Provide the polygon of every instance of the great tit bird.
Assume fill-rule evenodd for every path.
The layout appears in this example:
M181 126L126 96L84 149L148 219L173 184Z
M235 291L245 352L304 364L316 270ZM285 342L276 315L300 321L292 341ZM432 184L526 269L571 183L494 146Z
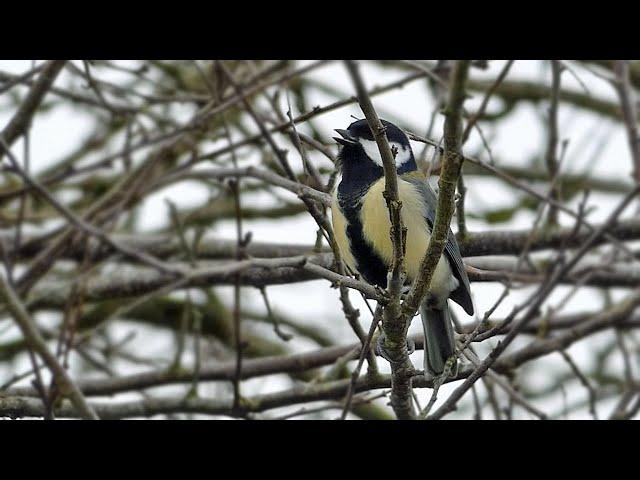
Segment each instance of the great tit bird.
M333 137L341 146L337 161L342 179L333 193L332 206L332 219L336 241L345 262L352 270L359 272L367 282L386 288L388 270L393 257L393 249L390 237L390 217L383 194L385 183L382 159L376 142L366 120L360 120L351 124L346 130L336 129L340 137ZM435 269L428 292L419 309L424 330L425 342L424 368L426 375L438 376L443 373L447 361L454 353L454 332L448 306L448 298L461 305L467 314L474 315L469 282L455 237L449 228L445 250ZM405 266L409 283L417 276L428 246L436 212L437 198L426 178L418 169L408 138L404 132L392 123L382 120L387 138L394 153L398 179L399 198L402 203L401 215L406 231Z

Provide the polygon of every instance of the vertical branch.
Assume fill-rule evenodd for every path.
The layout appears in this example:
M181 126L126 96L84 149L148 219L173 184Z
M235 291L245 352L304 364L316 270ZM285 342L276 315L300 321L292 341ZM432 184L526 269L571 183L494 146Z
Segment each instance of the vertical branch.
M557 157L558 143L558 111L561 83L561 76L563 67L560 62L556 60L551 60L552 76L551 99L549 110L548 127L548 137L547 148L545 158L550 180L553 182L551 190L549 193L551 199L560 202L560 186L558 181L554 182L552 180L558 178L559 163ZM555 205L550 204L547 220L550 227L558 227L558 210Z
M460 240L463 241L467 238L468 232L466 224L465 202L467 189L464 181L464 177L461 171L457 183L458 196L455 203L456 207L458 230L458 235Z
M240 408L240 402L241 398L240 389L240 383L242 367L242 355L243 345L241 331L241 298L240 294L241 288L241 273L238 272L235 276L234 283L234 306L233 311L234 339L236 354L236 368L233 382L234 390L234 408ZM246 242L242 232L242 214L240 200L239 177L229 182L234 200L234 208L235 212L237 240L236 259L239 261L245 257L245 250Z
M598 416L596 404L597 400L597 393L589 380L581 371L572 358L565 349L558 351L569 366L576 377L588 392L589 404L589 410L594 420L598 420Z
M462 146L466 143L474 126L480 128L476 124L485 112L491 98L497 88L506 77L515 60L508 60L495 81L487 91L478 109L474 114L470 116L462 135ZM465 202L467 189L464 182L464 175L460 173L457 187L459 196L456 202L456 208L458 224L458 236L463 242L467 236L467 232L465 208Z
M389 213L391 226L390 234L393 247L393 257L389 271L387 288L391 299L384 310L382 328L385 335L384 346L392 360L392 382L391 403L398 418L413 418L411 398L411 379L413 368L409 360L406 347L406 336L409 322L401 316L400 295L406 276L404 268L404 247L405 229L402 223L401 214L402 205L399 198L395 159L385 134L385 130L376 113L359 72L357 63L353 61L346 61L346 66L356 89L358 101L376 141L382 157L385 180L385 188L384 195Z
M343 409L340 419L345 421L347 413L350 409L352 404L355 387L355 384L359 378L361 369L365 358L369 353L371 341L379 323L382 315L381 307L379 304L374 314L366 341L363 342L357 365L352 373L351 380L348 387ZM370 371L369 374L374 373Z
M58 342L56 350L56 358L61 358L63 368L69 369L69 356L74 344L74 340L79 320L82 315L87 284L86 282L79 282L72 285L71 290L64 313L62 324L59 331ZM89 260L90 254L90 250L87 236L81 237L82 259L79 263L77 269L78 276L85 275L90 268ZM59 394L58 385L53 377L49 390L49 404L53 407L56 403Z
M241 274L239 272L235 275L234 284L234 306L233 311L234 339L236 354L236 368L233 383L234 394L233 405L234 409L241 409L241 398L240 385L242 373L242 351L244 347L241 331L241 289L240 278ZM250 235L244 236L242 225L242 212L240 192L240 177L236 176L229 184L234 200L234 208L236 227L236 260L240 261L246 257L245 248L250 240ZM226 136L230 146L232 143L231 134L223 112L223 124ZM231 156L234 168L238 168L238 161L235 149L231 150Z
M444 133L444 147L443 158L439 180L439 193L435 220L429 245L425 256L420 267L420 273L415 280L409 293L403 305L403 314L405 321L409 321L415 314L421 301L428 290L433 274L439 260L443 253L448 235L449 226L454 210L454 200L456 187L464 159L461 152L462 126L462 108L465 97L465 85L471 61L456 61L452 74L447 105L444 111L445 116Z
M21 192L19 199L18 215L15 227L14 246L14 252L18 252L21 246L23 225L29 199L27 189ZM23 164L24 163L23 169L28 175L31 169L30 166L30 131L31 121L28 121L24 134ZM13 283L13 269L15 262L15 258L10 258L10 262L8 265L7 275L10 282Z
M266 290L266 286L262 286L258 288L260 292L267 311L267 318L272 322L273 326L274 332L278 337L284 341L290 341L294 336L281 330L280 326L280 322L278 318L274 313L271 306Z
M630 149L633 163L633 169L632 176L635 182L640 184L640 134L638 130L638 113L630 81L629 66L629 61L625 60L619 60L614 62L614 70L616 74L616 79L615 86L619 96Z

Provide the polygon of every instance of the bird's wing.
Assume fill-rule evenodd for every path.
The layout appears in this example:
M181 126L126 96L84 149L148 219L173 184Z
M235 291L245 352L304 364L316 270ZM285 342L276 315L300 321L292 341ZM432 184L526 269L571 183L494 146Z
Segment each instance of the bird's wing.
M454 275L459 282L459 286L451 293L450 298L463 307L467 314L473 315L474 311L473 303L471 297L469 281L462 259L459 247L454 234L449 227L445 251ZM433 190L426 179L425 176L418 172L412 172L401 176L402 179L407 181L414 185L421 194L425 200L425 217L431 230L435 221L436 215L437 198Z

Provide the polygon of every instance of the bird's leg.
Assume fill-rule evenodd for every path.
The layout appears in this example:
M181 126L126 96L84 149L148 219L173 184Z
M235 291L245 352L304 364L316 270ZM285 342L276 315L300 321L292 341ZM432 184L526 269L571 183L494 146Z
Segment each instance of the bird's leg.
M375 351L376 355L380 356L386 360L390 363L394 363L384 346L385 337L384 332L381 332L376 342ZM406 341L407 354L410 355L415 351L415 342L408 337Z
M457 376L459 371L459 367L458 356L455 354L449 357L445 363L445 366L442 373L438 374L428 369L424 371L424 376L427 381L433 381L434 385L438 384L438 386L442 385L448 378L453 378Z

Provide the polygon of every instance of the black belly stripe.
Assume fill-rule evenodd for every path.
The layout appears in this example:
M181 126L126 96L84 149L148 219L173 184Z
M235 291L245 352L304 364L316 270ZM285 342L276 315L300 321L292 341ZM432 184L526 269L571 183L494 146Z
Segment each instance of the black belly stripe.
M338 201L343 214L347 221L347 237L349 241L352 254L356 261L358 270L367 282L386 288L388 267L377 253L365 239L363 233L363 227L360 216L361 205L359 197L354 197L340 198L339 196Z

